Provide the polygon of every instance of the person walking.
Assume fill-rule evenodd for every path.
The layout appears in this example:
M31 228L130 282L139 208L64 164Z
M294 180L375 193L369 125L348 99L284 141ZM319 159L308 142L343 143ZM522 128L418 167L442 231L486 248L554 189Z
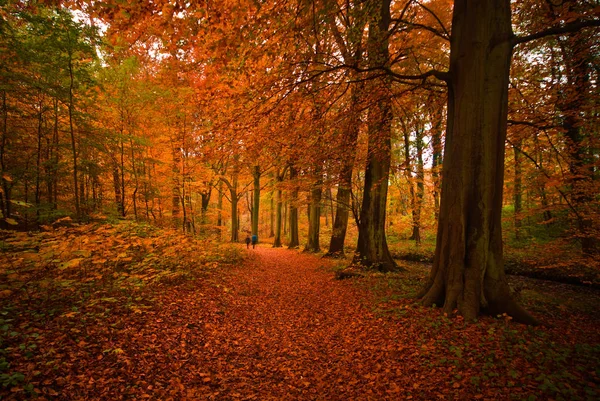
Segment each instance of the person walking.
M246 246L247 244L247 249L248 249L251 242L251 239L249 235L247 235L245 240Z
M252 234L252 244L253 250L258 242L258 237L255 233L253 236Z

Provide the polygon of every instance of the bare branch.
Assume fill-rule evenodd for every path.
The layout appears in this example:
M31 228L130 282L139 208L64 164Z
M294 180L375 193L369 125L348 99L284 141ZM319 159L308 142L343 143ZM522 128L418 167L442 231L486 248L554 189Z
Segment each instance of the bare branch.
M536 33L524 36L514 36L511 41L511 45L514 47L522 43L526 43L535 40L549 36L562 34L569 33L573 33L585 28L590 27L600 27L600 19L593 19L589 20L578 21L560 26L556 26Z

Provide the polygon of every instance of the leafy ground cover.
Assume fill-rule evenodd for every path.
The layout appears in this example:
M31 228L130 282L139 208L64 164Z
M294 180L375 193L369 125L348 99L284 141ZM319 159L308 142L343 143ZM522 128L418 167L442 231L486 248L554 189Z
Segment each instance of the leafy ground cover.
M345 262L325 260L317 256L259 246L255 251L238 245L225 246L189 238L175 232L129 223L114 225L92 225L68 227L36 234L2 233L0 260L0 399L119 400L123 399L306 400L486 399L495 400L598 399L600 338L598 331L598 292L518 277L512 284L524 304L548 325L534 328L513 324L506 316L484 318L474 324L467 324L459 317L442 315L437 309L419 307L410 297L420 286L429 266L420 262L407 264L408 274L368 274L361 279L335 280L333 272Z

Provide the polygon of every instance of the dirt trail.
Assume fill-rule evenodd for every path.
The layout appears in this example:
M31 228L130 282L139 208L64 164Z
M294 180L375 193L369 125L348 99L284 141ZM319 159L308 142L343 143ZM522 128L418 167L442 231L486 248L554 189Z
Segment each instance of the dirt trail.
M230 287L230 295L222 305L222 315L212 341L226 345L221 356L226 369L221 369L220 385L225 392L230 388L242 398L254 396L258 399L374 399L397 398L398 382L406 380L407 372L397 354L402 347L397 334L385 321L376 318L364 305L365 295L347 283L335 281L331 272L321 267L325 263L314 256L283 250L256 248L246 268L227 278L226 285Z

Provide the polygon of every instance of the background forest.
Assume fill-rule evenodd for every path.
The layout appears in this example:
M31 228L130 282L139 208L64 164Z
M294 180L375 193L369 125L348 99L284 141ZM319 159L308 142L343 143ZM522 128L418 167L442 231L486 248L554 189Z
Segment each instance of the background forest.
M78 221L129 218L177 228L191 234L239 242L246 233L257 234L262 242L337 254L356 249L357 225L373 214L364 207L364 189L385 190L383 219L392 254L432 259L439 209L448 115L447 98L452 1L237 1L192 3L176 1L116 2L72 1L59 5L48 2L3 1L0 16L1 135L0 140L0 223L4 229L33 230L68 217ZM513 51L508 94L508 120L503 169L502 233L509 267L522 264L574 268L568 273L587 281L586 268L595 267L600 249L598 75L598 4L593 1L519 1L512 2ZM383 167L381 176L372 176L374 163ZM475 159L477 150L460 144ZM372 124L378 111L380 124Z

